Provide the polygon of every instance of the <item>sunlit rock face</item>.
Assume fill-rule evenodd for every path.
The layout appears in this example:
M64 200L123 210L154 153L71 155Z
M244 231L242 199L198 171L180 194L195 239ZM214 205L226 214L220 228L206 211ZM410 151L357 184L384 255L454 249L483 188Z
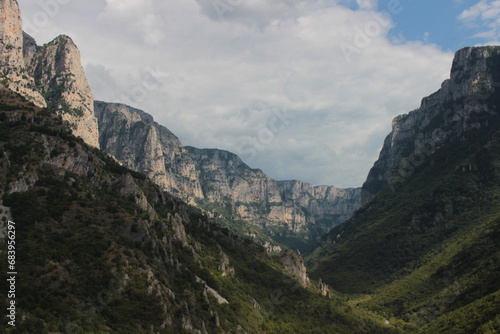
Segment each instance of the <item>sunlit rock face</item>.
M36 41L22 30L22 23L20 10L16 0L0 0L0 84L19 94L39 107L47 107L51 110L57 111L70 126L74 134L80 137L91 146L98 147L98 141L99 132L97 126L97 121L94 115L93 95L82 67L79 50L70 38L66 36L59 36L49 43L41 47L37 46Z
M199 149L192 147L184 147L180 141L171 131L155 122L151 116L143 111L121 104L100 102L95 102L95 110L99 124L101 149L113 155L125 165L130 168L144 173L165 189L174 194L193 203L200 199L228 207L234 217L265 228L272 227L279 227L291 233L306 233L312 226L326 233L333 227L347 220L360 205L361 189L339 189L332 186L315 186L299 181L277 181L267 176L263 171L250 168L236 155L226 151L214 149Z
M49 43L39 48L32 57L31 64L32 73L35 79L36 84L39 89L46 98L49 109L54 110L61 114L64 120L70 124L74 134L82 138L88 144L95 147L99 147L99 135L97 119L94 114L94 101L92 92L82 66L80 52L70 37L61 35Z
M40 107L46 107L46 101L35 86L33 78L29 75L25 61L23 53L24 39L22 28L22 23L20 10L17 1L13 0L0 0L0 84L18 93L34 104Z

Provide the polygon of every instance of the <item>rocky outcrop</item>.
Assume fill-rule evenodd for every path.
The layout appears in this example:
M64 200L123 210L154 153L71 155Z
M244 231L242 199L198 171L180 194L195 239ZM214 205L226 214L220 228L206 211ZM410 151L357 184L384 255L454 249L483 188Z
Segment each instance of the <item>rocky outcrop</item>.
M284 249L279 255L285 266L285 269L299 282L302 287L310 287L310 282L309 278L307 275L307 271L302 257L298 251L294 251L289 249Z
M221 255L220 262L218 268L219 271L221 272L223 277L230 277L235 275L235 269L231 266L230 265L230 261L228 255L221 251Z
M148 213L149 219L154 219L156 215L155 211L148 202L148 201L144 193L136 183L133 177L129 174L125 174L112 185L113 189L119 194L125 197L131 198L144 212Z
M171 131L155 122L152 116L140 110L120 104L108 103L95 101L95 113L98 120L100 132L100 149L114 156L127 167L145 174L164 189L184 199L202 198L203 195L199 181L196 175L196 167L179 140Z
M227 304L229 303L227 299L223 297L214 289L208 286L205 281L198 277L196 277L196 281L199 283L204 285L204 295L206 299L209 293L215 298L218 304Z
M88 144L95 147L99 147L99 134L97 122L94 113L94 102L91 90L81 64L80 52L70 37L62 35L38 49L32 57L31 62L32 75L38 88L46 98L48 108L62 116L70 125L74 134L81 137ZM31 52L27 50L25 58L29 59Z
M402 182L445 142L459 138L464 133L473 129L481 128L493 119L498 119L498 113L492 115L500 104L499 95L495 93L500 89L500 47L490 47L464 48L456 53L451 72L451 77L443 83L441 89L432 95L423 99L420 108L407 114L396 117L392 124L393 130L386 138L379 158L371 169L362 189L362 201L366 202L387 185L395 187Z
M348 219L359 206L360 200L360 189L338 189L332 186L315 186L299 181L277 181L269 177L260 170L251 168L247 165L235 154L225 151L214 149L199 149L187 146L190 155L197 167L199 180L202 185L205 198L212 202L233 202L234 215L261 227L279 226L293 233L303 232L313 226L326 232Z
M25 40L23 35L20 9L16 0L0 0L0 84L9 89L20 94L28 100L40 107L46 107L46 101L35 86L34 80L28 73L24 55L24 44Z
M71 126L74 134L81 137L89 145L98 147L98 135L97 122L94 115L93 96L81 64L79 50L68 36L60 36L42 47L38 47L35 40L30 36L22 31L22 22L18 3L14 0L0 0L0 84L18 93L37 106L42 107L47 107L52 111L57 111Z
M37 44L35 39L25 32L23 32L23 56L25 65L29 68L31 65L34 57L39 48Z
M183 224L182 223L182 218L178 215L174 215L176 216L168 216L170 223L171 221L173 232L174 230L174 235L175 239L179 240L184 246L188 246L188 238Z
M330 296L330 292L329 287L326 283L323 282L321 278L320 277L318 284L318 290L321 296L322 295L324 297L328 297Z

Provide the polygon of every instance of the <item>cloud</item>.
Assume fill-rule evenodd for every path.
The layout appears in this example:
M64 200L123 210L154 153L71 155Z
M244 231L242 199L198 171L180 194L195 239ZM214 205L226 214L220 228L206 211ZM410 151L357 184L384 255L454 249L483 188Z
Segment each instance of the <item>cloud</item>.
M356 0L358 5L360 9L365 10L376 10L377 8L377 0Z
M255 0L251 1L237 0L196 0L200 8L202 13L211 19L217 21L228 21L253 27L263 28L270 25L277 20L292 19L296 18L300 14L300 9L307 2L304 0L295 1L291 0Z
M331 184L342 187L361 185L379 153L393 117L418 107L421 98L437 90L448 76L453 54L443 52L435 46L409 41L391 42L389 34L394 25L391 14L382 15L374 9L387 10L375 2L316 0L258 0L254 1L220 0L231 7L220 17L213 7L213 0L151 1L98 0L89 11L67 5L51 24L52 29L72 36L80 49L95 98L112 102L123 102L151 113L159 123L169 127L186 145L226 149L239 154L253 167L262 169L271 176L280 179L299 179L317 184ZM20 6L29 15L35 10L36 4L27 1ZM352 47L348 58L341 45Z
M488 44L498 44L492 41L500 39L500 0L481 0L476 4L465 10L459 15L458 19L468 26L481 30L477 33L473 37L489 40Z
M148 45L155 46L159 45L163 38L163 34L162 30L157 28L161 25L158 21L159 17L155 14L154 9L153 0L106 0L106 6L98 18L110 29L117 29L122 34L133 35L139 40Z

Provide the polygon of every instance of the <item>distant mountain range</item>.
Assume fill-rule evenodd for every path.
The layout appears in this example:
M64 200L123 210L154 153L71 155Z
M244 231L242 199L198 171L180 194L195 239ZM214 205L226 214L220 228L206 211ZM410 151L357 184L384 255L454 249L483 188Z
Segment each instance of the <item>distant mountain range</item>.
M140 110L124 105L95 101L80 61L80 53L70 37L62 35L43 46L38 46L32 37L22 31L22 25L19 14L12 14L3 25L3 48L0 57L3 80L6 86L19 93L39 107L46 107L62 116L71 126L75 135L82 137L86 143L113 155L127 167L145 174L165 190L217 216L218 221L239 234L253 237L270 247L281 245L307 251L312 250L317 244L316 239L337 225L348 219L360 205L361 189L340 189L323 186L317 187L298 181L278 182L268 177L261 171L252 169L242 162L240 158L228 152L186 149L171 131L155 122L151 116ZM5 1L6 13L19 13L17 3Z
M95 110L99 126L101 150L113 155L127 167L145 174L164 189L181 198L206 210L229 228L239 234L253 237L263 242L285 245L305 251L310 250L316 245L316 238L327 232L333 227L347 220L360 205L361 189L338 189L332 186L315 186L299 181L277 181L270 178L262 171L250 168L235 154L215 149L200 149L182 146L181 142L171 131L155 122L151 116L144 112L125 105L95 101Z

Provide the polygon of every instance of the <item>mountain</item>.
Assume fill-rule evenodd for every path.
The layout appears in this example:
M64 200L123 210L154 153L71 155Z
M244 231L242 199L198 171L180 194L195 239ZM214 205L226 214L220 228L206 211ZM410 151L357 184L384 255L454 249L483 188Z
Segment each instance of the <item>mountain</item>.
M74 134L82 138L88 144L98 148L99 133L94 112L94 103L93 96L82 66L80 52L70 37L62 35L38 49L33 55L28 69L34 78L36 86L45 98L49 110L58 112L71 126Z
M204 213L166 192L144 175L121 166L113 157L85 143L57 113L37 107L19 94L0 87L0 197L3 228L15 229L15 239L0 238L0 258L7 264L7 240L14 241L9 249L15 251L14 276L5 277L5 270L0 285L4 293L0 298L1 309L9 310L9 320L15 327L4 322L3 332L13 333L259 333L396 333L381 318L355 311L325 285L310 281L298 252L287 250L272 256L261 246L220 227Z
M38 106L42 107L46 107L46 101L35 87L34 78L27 75L26 65L29 65L25 62L24 53L24 38L22 28L21 14L17 1L13 0L0 0L0 84L13 90L19 93Z
M186 149L182 145L180 141L171 131L155 122L152 116L140 110L120 104L95 101L95 114L97 118L100 131L100 140L99 145L102 150L112 155L129 168L143 173L165 190L179 197L186 199L203 197L202 187L197 176L196 168Z
M386 138L379 158L370 171L367 179L362 188L362 201L366 202L381 190L387 184L393 187L402 182L445 142L452 140L473 129L481 128L493 121L498 112L494 109L497 104L495 91L500 87L500 80L495 79L499 69L499 56L497 47L485 47L481 48L465 48L457 52L452 65L451 78L443 83L441 89L434 94L423 99L420 108L407 114L396 117L393 121L393 130Z
M0 0L0 84L20 94L39 107L47 107L52 111L56 111L72 128L74 134L81 137L89 144L98 148L98 136L97 121L94 115L93 96L82 67L80 59L80 54L76 46L68 36L60 36L44 46L39 47L34 39L22 31L22 23L20 11L17 1L13 0Z
M236 154L216 149L200 149L182 146L181 142L171 131L155 122L151 116L140 110L123 105L96 101L95 110L99 125L101 149L114 156L127 167L146 174L164 189L216 215L223 224L242 235L254 236L265 242L270 236L275 242L305 251L311 250L316 244L316 238L327 232L333 227L347 220L359 206L361 193L360 189L338 189L332 186L315 186L299 181L277 181L268 177L263 171L250 168Z
M423 100L420 108L396 118L381 152L362 189L339 189L293 181L277 181L246 165L237 155L221 150L184 147L177 137L144 112L124 105L95 101L80 63L80 53L70 37L62 35L42 46L24 32L16 0L0 0L0 237L0 258L10 266L0 281L1 303L9 322L2 328L5 333L438 333L490 334L500 332L500 115L500 47L465 48L456 53L450 76L439 91ZM309 252L319 239L323 244L304 260L298 251L280 248L276 243ZM258 243L241 235L254 237Z
M81 65L80 52L70 37L62 35L43 46L38 46L34 39L23 31L18 3L13 0L1 0L2 16L0 27L0 84L17 92L39 107L46 107L60 115L71 126L73 133L91 146L98 147L113 155L127 167L145 174L167 191L216 215L220 223L243 235L252 236L264 243L279 244L299 249L305 253L315 247L317 238L350 217L360 204L360 189L339 189L323 186L317 187L297 181L278 182L268 177L261 171L252 169L246 165L235 155L216 150L207 155L215 159L207 162L206 154L209 150L198 151L183 146L179 140L171 131L155 122L151 116L139 110L124 105L94 101L91 89ZM208 171L217 167L216 176ZM239 166L239 171L232 168L233 162ZM224 155L228 160L224 162L218 159ZM238 187L238 192L233 192L232 186Z
M408 333L498 333L500 328L500 152L500 47L464 48L456 53L450 77L439 91L423 100L420 108L393 120L393 132L386 139L378 161L374 165L363 187L364 204L348 222L332 230L324 239L324 244L307 259L312 277L321 278L335 289L345 293L357 294L352 303L371 312L382 314L401 330Z
M316 238L327 232L333 227L346 221L359 206L360 194L360 189L338 189L332 186L314 186L297 180L289 181L277 181L268 177L265 173L260 170L250 168L236 155L229 152L213 149L198 149L191 147L187 147L190 156L196 164L200 182L203 186L204 199L212 203L223 203L231 216L251 223L261 228L274 240L293 248L298 248L304 252L316 245Z

